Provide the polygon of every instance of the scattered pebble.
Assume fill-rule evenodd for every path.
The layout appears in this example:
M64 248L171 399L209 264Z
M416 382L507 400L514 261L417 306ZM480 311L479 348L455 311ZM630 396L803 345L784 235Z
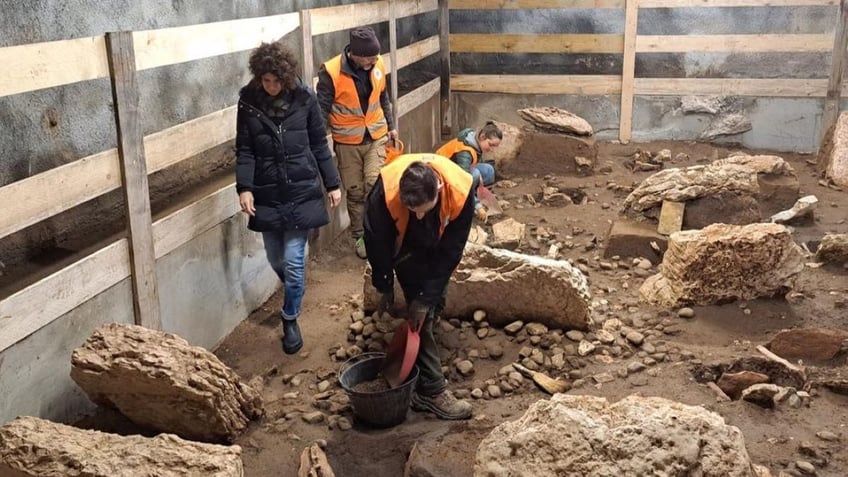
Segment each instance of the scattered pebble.
M682 318L687 318L685 319L693 318L695 313L693 309L689 307L685 307L678 310L678 316Z
M305 413L301 417L304 421L310 424L316 424L324 422L326 416L322 412L318 411L313 411L315 412Z

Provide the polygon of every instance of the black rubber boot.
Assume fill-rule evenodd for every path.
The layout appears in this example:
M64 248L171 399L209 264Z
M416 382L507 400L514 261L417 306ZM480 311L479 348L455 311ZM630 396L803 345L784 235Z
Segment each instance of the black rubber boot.
M303 342L300 330L296 318L295 320L283 319L283 331L284 335L282 341L283 351L287 354L295 354L302 348Z

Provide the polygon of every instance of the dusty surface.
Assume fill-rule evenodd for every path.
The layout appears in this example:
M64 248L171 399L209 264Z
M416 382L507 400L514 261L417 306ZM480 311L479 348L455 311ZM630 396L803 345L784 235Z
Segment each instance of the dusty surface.
M814 462L818 476L848 475L848 411L848 397L822 389L813 390L810 407L765 409L744 401L717 402L715 391L695 381L691 370L696 363L728 362L744 356L757 356L756 345L765 344L782 328L803 327L848 328L844 307L848 301L848 271L840 266L805 267L796 283L798 293L791 300L773 299L695 308L693 319L678 318L677 311L639 305L637 292L646 275L656 273L656 265L641 275L630 269L602 267L603 239L629 191L651 172L633 172L622 165L639 149L654 151L667 148L678 158L669 167L705 164L728 155L733 149L718 149L706 144L668 142L624 146L599 143L598 167L611 172L587 177L548 177L561 185L582 189L589 201L582 205L532 207L521 197L541 192L551 158L538 158L538 174L523 172L510 177L515 187L494 186L499 198L510 202L504 214L528 225L528 238L520 251L546 255L550 241L540 239L537 226L541 225L563 245L558 254L589 271L590 290L601 320L615 318L645 334L647 343L668 349L668 358L623 378L618 372L646 352L636 347L617 356L598 354L578 358L569 378L578 378L569 393L602 396L613 402L632 394L663 397L715 411L741 430L752 461L776 471L796 468L796 461ZM415 442L424 461L415 465L439 476L470 476L477 445L497 424L520 417L532 402L548 397L528 382L500 398L474 400L475 418L464 422L447 422L410 411L404 424L387 430L372 430L354 425L352 430L330 429L326 419L310 425L300 416L317 410L311 405L321 380L331 381L330 391L342 394L334 375L340 364L327 353L333 346L347 343L353 305L361 300L363 263L354 256L346 236L331 249L311 259L302 322L305 345L301 355L285 356L280 349L279 294L250 316L214 352L246 380L263 375L266 416L235 441L244 448L245 476L296 476L300 453L315 440L326 440L326 455L337 476L396 477L402 475L405 461ZM519 351L530 342L519 343L496 327L481 341L470 327L439 328L441 342L448 346L442 358L466 356L471 351L502 347L500 359L473 359L474 373L467 378L454 371L453 361L447 362L451 389L465 393L474 388L487 389L486 381L496 377L499 369L519 359ZM795 226L793 236L798 244L820 240L825 233L848 233L845 221L848 193L819 186L811 156L781 154L794 168L801 183L801 195L814 194L821 200L813 222ZM115 430L125 429L121 420L105 412L85 425ZM839 440L830 442L815 436L823 431L835 434ZM578 379L606 374L614 379L601 384L592 379ZM579 342L562 339L576 349ZM845 369L844 355L838 363ZM629 259L618 263L629 267Z

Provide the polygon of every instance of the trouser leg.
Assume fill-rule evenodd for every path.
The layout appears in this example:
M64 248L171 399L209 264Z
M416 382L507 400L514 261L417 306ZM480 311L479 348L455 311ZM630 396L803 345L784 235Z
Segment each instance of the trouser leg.
M364 201L366 197L364 166L365 155L368 145L363 146L336 144L335 149L339 164L339 170L343 187L346 193L348 214L349 214L351 234L355 239L361 237L364 233L363 219Z

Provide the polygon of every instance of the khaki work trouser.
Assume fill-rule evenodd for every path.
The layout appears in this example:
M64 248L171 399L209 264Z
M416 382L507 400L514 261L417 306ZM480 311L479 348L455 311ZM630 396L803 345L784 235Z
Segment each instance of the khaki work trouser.
M351 234L355 240L364 235L363 215L365 199L377 180L380 170L385 162L387 137L385 136L369 144L357 145L334 144L334 148L338 161L342 184L346 192L347 198L347 206L350 219Z

